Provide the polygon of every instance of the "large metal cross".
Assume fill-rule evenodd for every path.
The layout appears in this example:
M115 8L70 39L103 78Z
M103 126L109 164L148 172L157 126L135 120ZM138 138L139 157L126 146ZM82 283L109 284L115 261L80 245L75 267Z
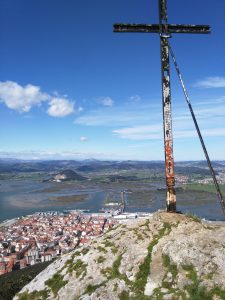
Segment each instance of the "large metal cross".
M205 34L210 33L210 26L206 25L188 25L172 24L168 24L167 7L167 0L158 0L159 8L159 24L114 24L114 32L127 32L150 33L159 33L160 37L161 59L162 85L162 95L164 130L165 163L166 174L167 194L167 212L176 212L176 204L175 181L174 167L173 150L172 124L171 107L170 73L169 56L169 45L168 38L170 38L172 33L186 33Z

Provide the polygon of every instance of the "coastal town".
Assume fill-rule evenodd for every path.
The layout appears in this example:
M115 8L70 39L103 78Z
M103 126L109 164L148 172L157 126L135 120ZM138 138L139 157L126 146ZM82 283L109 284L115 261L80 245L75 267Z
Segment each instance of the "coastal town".
M176 174L175 176L175 180L177 184L206 184L213 184L213 178L210 176L200 176L200 178L197 178L191 174L189 175L184 175ZM224 185L225 183L225 172L223 171L219 171L221 172L217 172L216 177L219 184Z
M148 218L153 214L140 212L133 213L123 212L121 209L121 203L118 202L120 209L108 208L106 212L90 213L89 211L75 210L60 212L55 211L41 212L37 212L31 215L10 220L7 220L0 225L0 276L7 273L40 263L46 262L50 262L64 254L68 253L76 248L85 244L96 237L103 234L117 224L126 222L133 219L140 218Z
M19 269L22 269L42 262L51 261L60 256L71 251L77 247L86 243L95 237L102 234L110 228L114 226L116 220L107 216L106 214L87 214L77 211L71 211L66 213L52 212L42 212L20 218L9 226L2 226L0 229L0 275Z

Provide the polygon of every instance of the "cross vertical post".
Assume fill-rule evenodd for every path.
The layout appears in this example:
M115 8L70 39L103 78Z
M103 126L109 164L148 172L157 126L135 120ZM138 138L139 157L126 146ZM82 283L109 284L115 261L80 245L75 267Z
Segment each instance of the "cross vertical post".
M167 0L159 0L159 12L160 34L160 39L161 61L162 85L162 95L163 117L164 137L165 159L166 185L167 183L167 200L166 198L167 210L169 212L176 212L176 195L174 186L175 186L174 162L173 153L173 145L172 126L171 103L170 75L169 53L168 38L170 38L170 35L168 31L167 12Z
M168 24L167 11L167 0L158 0L159 10L159 24L124 24L118 23L114 24L114 32L118 32L123 33L127 32L134 33L158 33L160 36L161 67L162 79L162 93L163 115L164 138L165 160L166 181L167 187L167 198L166 203L168 212L176 212L176 204L175 181L173 149L172 123L171 106L170 74L169 53L169 47L168 38L171 38L172 33L199 34L206 34L210 33L210 26L208 25L173 24Z

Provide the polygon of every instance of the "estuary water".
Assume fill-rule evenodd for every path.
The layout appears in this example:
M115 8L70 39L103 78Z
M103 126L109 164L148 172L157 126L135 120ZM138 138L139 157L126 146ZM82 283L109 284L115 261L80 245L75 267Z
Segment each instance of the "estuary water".
M69 186L61 189L57 189L58 184L49 182L41 182L30 180L4 180L0 182L0 221L30 214L39 211L61 211L69 209L87 209L92 212L99 211L103 204L105 197L105 193L97 188L77 189L75 190ZM67 201L66 198L74 194L82 197L82 201ZM64 197L66 199L57 200L57 197Z
M119 201L120 199L121 190L132 188L132 192L126 195L126 212L132 212L142 211L151 212L165 208L165 202L166 194L165 190L157 189L161 186L155 186L150 184L138 185L134 186L133 182L125 186L124 183L105 185L81 183L75 184L48 182L43 182L31 179L13 179L9 180L0 180L0 222L4 220L19 217L39 211L61 211L69 209L81 209L90 210L90 212L98 212L104 205L105 201L111 197ZM221 220L225 221L225 217L223 215L216 195L211 193L198 191L184 191L177 189L177 209L184 213L190 213L209 220Z

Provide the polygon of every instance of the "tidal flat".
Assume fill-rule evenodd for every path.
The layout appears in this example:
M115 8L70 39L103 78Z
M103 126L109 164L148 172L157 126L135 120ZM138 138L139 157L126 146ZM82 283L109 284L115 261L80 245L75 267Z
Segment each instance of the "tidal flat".
M82 202L87 200L88 198L88 194L84 194L86 195L72 195L66 196L50 197L49 199L50 201L54 201L61 202L61 201L66 202Z
M165 209L166 201L166 195L165 184L163 180L126 181L127 180L111 182L93 179L88 181L82 182L71 181L67 182L44 182L36 177L34 178L31 177L27 178L16 178L1 180L0 201L0 221L13 218L40 211L56 210L61 211L69 209L87 209L93 212L97 212L103 207L105 203L110 201L121 202L121 191L126 191L125 196L125 208L127 212L133 212L140 211L153 212L159 209ZM187 185L182 185L177 188L177 209L184 213L190 213L206 219L219 220L225 220L222 214L218 200L214 192L212 187L203 186L198 188Z

